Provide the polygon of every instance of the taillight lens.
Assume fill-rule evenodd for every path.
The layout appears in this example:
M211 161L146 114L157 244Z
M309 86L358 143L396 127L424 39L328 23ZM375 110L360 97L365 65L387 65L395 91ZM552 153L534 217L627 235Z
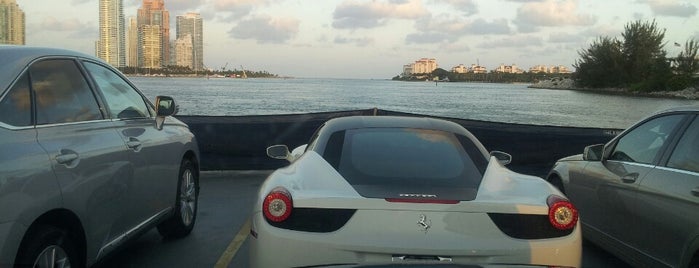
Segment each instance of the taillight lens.
M554 195L548 196L547 202L549 209L548 215L550 223L556 228L562 230L567 230L573 228L576 224L578 220L578 212L574 205L566 199L562 197Z
M281 222L285 220L290 216L293 209L293 202L290 193L284 188L279 187L274 189L266 196L264 200L262 209L264 214L267 219L273 222Z

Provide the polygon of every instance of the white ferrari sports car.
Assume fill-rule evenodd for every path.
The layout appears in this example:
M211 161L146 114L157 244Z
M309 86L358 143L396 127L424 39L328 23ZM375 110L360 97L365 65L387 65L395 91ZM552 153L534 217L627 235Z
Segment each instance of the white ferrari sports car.
M330 119L318 129L308 144L289 151L285 145L270 146L266 151L270 157L288 160L291 164L272 173L262 185L253 210L250 243L250 266L255 267L346 267L376 265L436 265L482 267L542 266L577 267L581 266L582 242L577 211L561 192L541 178L516 173L503 166L512 160L508 154L496 151L489 153L473 135L461 126L449 121L427 118L376 116L355 116Z

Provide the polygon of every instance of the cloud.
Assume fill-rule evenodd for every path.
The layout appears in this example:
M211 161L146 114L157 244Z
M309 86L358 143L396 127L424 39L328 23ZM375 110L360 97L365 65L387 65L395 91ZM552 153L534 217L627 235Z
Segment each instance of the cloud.
M336 7L333 16L333 27L339 29L374 28L384 25L389 19L416 19L430 14L422 4L421 0L406 0L402 1L396 0L387 1L383 0L376 0L371 2L351 0L347 0Z
M438 3L442 2L447 3L456 9L463 12L466 16L477 14L478 12L478 7L475 1L476 0L435 0L433 1Z
M574 34L563 32L558 32L550 34L549 39L548 41L552 43L578 43L586 41L586 37L582 35L578 34Z
M456 41L457 37L455 36L444 33L430 32L423 33L418 33L410 34L406 36L406 44L429 44L447 42L452 42Z
M578 4L578 0L547 0L539 2L527 2L518 8L516 17L514 21L522 32L533 32L538 30L538 27L567 26L586 26L595 24L596 18L590 15L580 14L577 9Z
M488 42L481 43L478 47L483 48L490 48L488 49L497 48L519 48L531 46L538 47L543 46L543 41L541 37L529 35L520 35L516 36L512 36Z
M292 39L299 31L300 20L292 18L274 18L263 15L262 15L242 20L228 32L231 37L241 39L252 39L257 41L257 43L283 43Z
M82 23L74 18L62 20L59 20L53 17L45 17L40 24L40 29L48 31L52 31L71 32L85 31L85 29L94 28L94 25L87 23Z
M207 6L207 10L203 13L219 14L223 13L227 15L221 15L223 20L237 20L250 14L257 8L270 4L272 2L269 0L210 0ZM182 2L187 2L187 0L176 0Z
M165 6L169 11L171 16L181 15L187 12L193 12L198 11L200 7L204 4L205 0L165 0Z
M334 43L339 44L353 44L359 47L365 47L367 46L375 43L375 40L372 38L352 38L336 37L334 41Z
M697 14L697 8L693 4L687 3L682 3L677 0L651 0L646 1L655 15L666 16L687 17L691 17Z
M421 19L416 22L416 27L418 33L409 34L406 38L407 43L423 44L432 43L453 42L464 36L473 35L492 35L509 34L512 32L507 19L496 19L490 22L483 19L467 20L457 17L445 15L441 15L436 17L429 17Z

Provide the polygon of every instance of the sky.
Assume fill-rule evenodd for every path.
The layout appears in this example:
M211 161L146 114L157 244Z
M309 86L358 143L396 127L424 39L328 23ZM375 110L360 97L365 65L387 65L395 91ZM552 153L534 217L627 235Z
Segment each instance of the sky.
M240 69L264 71L283 76L317 78L343 78L388 79L402 72L402 67L421 58L435 58L440 68L448 70L460 64L469 65L478 63L492 70L501 64L517 66L526 70L535 65L562 65L572 69L580 50L587 48L599 36L620 37L625 25L636 20L655 21L660 28L666 29L665 38L668 55L673 56L680 52L685 42L691 38L699 40L699 0L685 0L165 0L165 7L170 11L171 37L175 36L174 17L190 12L200 13L203 19L204 35L204 66L213 69ZM26 15L26 45L67 48L94 55L99 19L98 0L15 0ZM142 0L123 0L125 17L135 16Z

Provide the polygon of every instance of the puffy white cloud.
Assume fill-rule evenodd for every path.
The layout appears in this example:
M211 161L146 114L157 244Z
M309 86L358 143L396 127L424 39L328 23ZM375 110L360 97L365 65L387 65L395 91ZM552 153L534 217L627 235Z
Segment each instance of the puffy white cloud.
M93 24L87 23L83 23L78 20L74 18L67 19L63 20L59 20L54 17L45 17L42 21L40 25L41 29L49 31L58 31L67 32L65 31L72 32L83 31L90 28L95 28Z
M372 38L364 37L366 38L352 38L340 37L336 37L334 41L334 43L339 44L353 44L359 47L363 47L374 44L375 42L376 41Z
M651 0L646 1L655 15L667 16L686 17L691 17L697 14L697 7L690 3L686 2L681 2L678 0Z
M543 40L540 36L526 35L518 35L514 36L511 36L487 42L484 42L479 45L480 48L490 48L488 49L497 48L512 48L535 47L539 47L543 46Z
M433 0L437 3L446 3L450 5L457 10L461 11L466 15L472 15L478 13L478 6L475 1L476 0Z
M399 1L395 0L389 1L383 1L377 0L368 2L366 1L347 0L337 6L333 14L333 22L332 27L340 29L374 28L385 24L388 19L416 19L428 15L429 13L420 0L405 0Z
M578 0L546 0L539 2L527 2L518 8L516 17L514 21L522 32L534 32L541 26L549 27L560 26L584 26L593 25L597 19L591 15L580 14L578 10Z
M549 39L548 41L552 43L578 43L586 41L586 37L582 35L578 34L562 32L557 32L550 34Z
M293 18L274 18L264 15L260 15L240 21L238 24L229 31L229 35L234 38L245 39L251 39L255 40L259 43L283 43L290 40L295 37L299 30L300 21Z
M406 43L415 43L419 44L432 43L453 42L464 36L473 35L509 34L511 31L508 21L505 19L496 19L490 22L483 19L468 20L458 17L442 15L441 16L425 18L421 19L416 22L416 29L420 32L411 34L406 37Z

